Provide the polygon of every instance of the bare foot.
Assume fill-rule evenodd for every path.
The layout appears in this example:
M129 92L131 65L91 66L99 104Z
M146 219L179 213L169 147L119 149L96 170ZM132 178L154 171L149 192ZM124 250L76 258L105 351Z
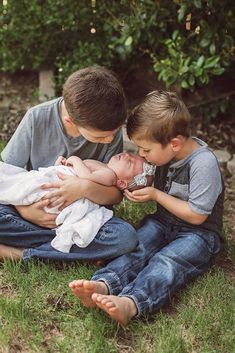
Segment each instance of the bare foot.
M75 296L79 297L79 298L84 306L89 307L96 307L96 303L91 299L92 293L108 294L108 289L105 283L100 281L77 280L75 280L69 284L69 286Z
M137 308L133 300L128 297L120 297L112 295L104 295L96 293L92 294L92 299L97 306L98 307L107 313L108 313L111 318L116 321L125 326L137 313Z
M0 244L0 260L7 259L15 260L19 260L22 259L22 255L23 253L22 249L8 246Z

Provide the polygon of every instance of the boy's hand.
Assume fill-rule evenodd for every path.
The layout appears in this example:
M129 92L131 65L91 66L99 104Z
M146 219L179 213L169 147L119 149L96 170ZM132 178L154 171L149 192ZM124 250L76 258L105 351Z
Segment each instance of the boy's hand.
M145 187L145 188L131 192L127 190L125 190L124 195L126 197L131 201L136 202L142 202L153 201L157 201L157 189L156 189L153 187Z
M16 206L17 211L18 211L21 216L21 217L30 222L42 227L49 228L55 228L56 226L55 219L56 221L57 214L49 214L44 211L44 207L49 205L49 200L41 200L29 206Z
M75 176L70 176L62 174L57 174L61 181L53 183L47 183L42 186L43 189L55 189L44 196L44 199L49 199L51 202L48 207L54 207L60 205L59 210L61 210L68 206L75 201L81 198L85 197L88 185L88 181L85 179L81 179Z

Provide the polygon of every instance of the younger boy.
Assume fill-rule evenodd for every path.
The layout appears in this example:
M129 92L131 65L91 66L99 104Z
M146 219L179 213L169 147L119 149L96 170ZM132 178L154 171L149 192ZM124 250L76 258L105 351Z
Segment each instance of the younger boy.
M91 281L80 280L70 283L70 287L75 295L87 306L100 308L109 314L111 318L125 326L132 318L137 317L144 313L151 313L161 308L178 289L186 285L189 281L205 272L208 268L213 255L219 252L221 244L223 197L223 183L216 158L204 142L190 135L190 115L184 103L173 92L155 91L146 96L142 103L134 109L127 122L127 131L129 136L139 148L139 154L150 162L157 165L155 177L155 187L148 187L131 193L126 190L125 195L134 202L157 201L157 210L155 214L147 216L143 221L142 226L137 232L140 243L136 251L122 256L112 261L104 268L96 272Z
M107 163L112 156L122 151L122 139L121 126L126 118L126 107L125 98L122 87L112 72L102 67L94 66L76 71L67 80L63 88L63 96L32 108L28 111L1 155L4 162L31 170L52 165L59 154L67 158L73 155L77 155L82 159L94 159ZM0 258L24 259L26 261L32 258L66 260L89 260L110 259L134 249L137 244L136 233L132 226L115 216L102 227L90 245L84 249L74 247L70 253L63 256L52 248L50 244L55 235L51 229L55 227L56 214L48 214L43 209L55 198L64 208L79 199L84 197L98 204L109 205L120 202L122 198L121 192L114 186L106 186L74 176L66 176L61 173L59 182L48 185L48 189L57 188L53 192L48 194L46 199L29 206L12 206L0 205Z

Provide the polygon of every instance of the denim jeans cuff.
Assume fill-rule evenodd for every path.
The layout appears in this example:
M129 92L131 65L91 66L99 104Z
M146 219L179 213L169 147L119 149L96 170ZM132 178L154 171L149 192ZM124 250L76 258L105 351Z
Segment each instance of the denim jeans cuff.
M136 318L137 318L143 314L145 312L149 312L150 310L148 301L149 299L146 294L142 291L135 291L134 293L130 294L128 290L125 290L120 293L119 297L123 297L124 296L129 298L133 300L137 308L137 313L135 317Z
M24 249L23 252L22 257L24 262L26 262L26 263L30 260L31 256L31 249Z
M114 273L105 273L107 274L95 275L91 278L91 280L96 281L101 281L105 283L108 288L110 296L111 295L117 295L121 292L123 288L122 289L121 283L118 276Z

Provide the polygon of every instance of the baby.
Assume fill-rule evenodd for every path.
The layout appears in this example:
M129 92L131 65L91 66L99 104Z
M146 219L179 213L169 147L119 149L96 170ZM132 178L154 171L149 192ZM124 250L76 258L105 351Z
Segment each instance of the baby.
M98 183L108 186L116 185L121 191L126 189L131 190L136 189L151 185L153 180L153 176L155 172L155 166L147 163L145 159L139 156L125 152L123 152L112 157L107 164L94 160L89 159L82 161L78 156L72 156L67 159L61 156L56 160L55 165L63 165L72 167L76 175L81 178L85 178Z
M62 173L88 179L95 182L108 186L116 185L121 190L127 189L132 191L152 184L155 167L147 163L145 159L139 156L126 153L122 153L113 156L107 164L94 160L86 160L82 161L78 156L72 156L67 159L61 156L56 161L54 166L29 171L6 163L0 162L0 203L4 204L21 205L28 205L38 201L49 192L42 189L42 185L51 182L55 182L59 180L58 173ZM113 215L112 211L87 199L81 199L60 211L61 203L52 208L46 208L46 211L52 213L58 213L56 220L56 235L50 244L56 249L63 252L69 252L73 243L80 247L87 247L96 235L101 226L109 220Z

